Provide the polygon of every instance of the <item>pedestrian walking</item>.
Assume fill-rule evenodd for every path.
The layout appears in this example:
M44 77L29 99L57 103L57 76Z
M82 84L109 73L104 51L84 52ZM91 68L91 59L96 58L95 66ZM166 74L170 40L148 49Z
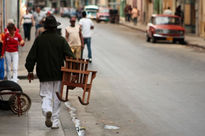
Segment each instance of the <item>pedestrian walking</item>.
M131 21L132 9L131 5L128 5L128 16L127 14L128 18L128 22L130 22Z
M4 78L4 59L2 54L3 42L3 35L1 32L0 37L0 80L3 80Z
M180 17L181 17L181 22L183 25L184 19L184 14L182 10L181 9L181 5L180 5L178 6L177 6L175 14L176 15Z
M52 127L50 128L55 129L59 128L60 101L57 97L56 92L60 92L60 86L62 78L61 66L65 63L64 62L66 56L75 58L70 48L70 47L65 39L57 33L57 27L59 24L53 15L46 17L44 24L44 28L47 30L44 32L36 38L28 55L26 59L26 61L25 66L28 72L28 78L29 82L33 79L34 75L33 74L33 70L36 63L36 69L37 75L40 81L40 94L42 102L42 112L45 117L45 125L48 127Z
M34 19L32 14L30 14L28 9L26 9L26 14L22 16L20 22L20 27L22 24L22 20L23 22L24 35L24 39L26 42L26 38L29 42L30 40L31 27L34 25Z
M39 27L37 31L36 36L37 37L45 31L45 28L43 27L43 23L45 20L45 18L43 18L43 19L40 23L41 27ZM46 14L46 17L50 16L51 15L52 15L50 11L49 10Z
M136 25L138 21L139 10L138 12L138 10L135 6L132 10L132 17L134 25Z
M77 59L81 58L81 51L84 47L84 43L83 38L80 27L79 25L76 25L76 19L75 17L71 17L70 22L70 27L69 25L66 29L66 39L70 46L72 51L76 57Z
M127 4L124 9L125 21L128 21L128 10L129 6L128 8L129 5Z
M37 7L36 10L33 15L34 16L35 24L36 32L35 33L37 36L37 32L40 27L42 27L42 23L40 23L44 20L42 19L46 17L46 15L44 15L43 11L42 13L40 7Z
M11 22L11 24L15 24L13 19L8 19L8 23L7 26L10 24ZM6 28L4 30L4 34L9 33L8 29L7 28L6 26ZM19 29L15 26L15 33L19 33Z
M94 25L92 21L90 20L92 19L86 18L86 13L84 10L82 13L82 20L81 18L79 22L80 26L81 30L82 28L82 33L84 41L84 44L88 45L87 46L88 53L88 57L90 64L92 61L92 57L91 42L91 30L95 29L94 28ZM82 59L83 57L83 51L84 47L82 50L81 57Z
M16 32L15 24L9 23L7 27L7 28L9 32L10 33L6 33L4 37L3 46L2 57L5 53L6 65L6 72L7 80L11 80L15 82L19 81L18 80L18 60L19 62L18 47L19 45L24 46L24 42L20 34ZM11 64L13 67L13 76L11 79Z

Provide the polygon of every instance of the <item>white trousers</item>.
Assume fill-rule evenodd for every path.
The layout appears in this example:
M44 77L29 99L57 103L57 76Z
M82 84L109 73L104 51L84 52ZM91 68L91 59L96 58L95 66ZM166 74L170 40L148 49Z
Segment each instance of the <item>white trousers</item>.
M18 76L18 72L17 74L18 70L18 65L19 57L18 52L5 52L6 62L6 70L7 80L13 80L15 82L17 82L18 78L17 78ZM11 64L13 67L13 79L11 77Z
M42 99L42 111L44 116L46 116L46 113L49 111L53 112L52 113L52 117L53 125L57 125L59 123L60 109L60 104L61 104L58 98L57 97L56 92L60 92L60 89L61 81L50 81L46 82L40 82L40 95Z

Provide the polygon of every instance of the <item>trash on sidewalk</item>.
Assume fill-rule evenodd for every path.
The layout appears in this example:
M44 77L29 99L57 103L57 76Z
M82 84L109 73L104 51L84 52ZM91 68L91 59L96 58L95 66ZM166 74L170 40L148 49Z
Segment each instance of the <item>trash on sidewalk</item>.
M116 126L106 125L105 124L104 129L114 129L115 130L120 129L120 128Z
M65 104L68 109L69 107L70 112L69 112L71 116L72 120L74 123L76 130L76 131L78 135L79 136L85 136L86 132L86 131L85 127L81 127L80 125L80 121L81 120L77 119L75 112L76 112L76 109L74 107L73 108L69 102L66 102Z

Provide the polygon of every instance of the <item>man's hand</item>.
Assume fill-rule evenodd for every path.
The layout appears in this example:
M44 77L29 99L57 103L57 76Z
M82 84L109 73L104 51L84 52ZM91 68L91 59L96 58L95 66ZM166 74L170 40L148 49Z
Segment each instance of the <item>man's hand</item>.
M30 84L32 82L30 81L34 79L34 77L33 72L29 72L27 77L29 81Z

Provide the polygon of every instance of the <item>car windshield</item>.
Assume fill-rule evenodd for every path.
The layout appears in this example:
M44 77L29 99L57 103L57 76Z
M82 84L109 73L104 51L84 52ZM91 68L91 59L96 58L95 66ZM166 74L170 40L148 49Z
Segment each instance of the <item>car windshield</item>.
M180 18L176 17L167 17L159 16L161 17L157 17L156 16L155 21L154 23L158 25L170 24L171 25L180 25Z
M109 9L99 9L99 12L102 13L109 13Z

